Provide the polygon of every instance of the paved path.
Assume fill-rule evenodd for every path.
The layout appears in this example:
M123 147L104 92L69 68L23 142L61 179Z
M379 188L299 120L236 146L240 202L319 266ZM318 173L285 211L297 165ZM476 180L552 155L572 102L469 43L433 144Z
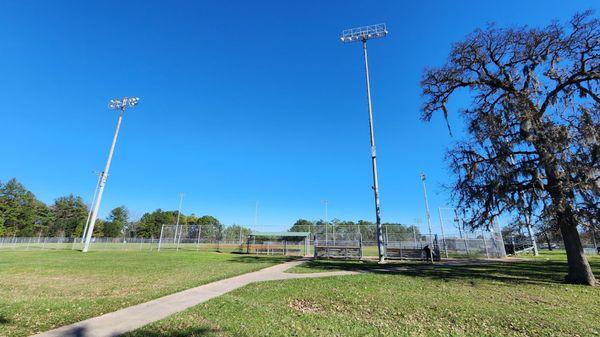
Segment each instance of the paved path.
M137 305L129 307L70 325L62 327L35 335L35 337L65 337L69 336L86 337L103 337L116 336L133 330L214 298L251 283L264 281L333 276L356 274L356 272L344 271L298 274L285 273L284 271L305 262L301 260L284 263L253 272L203 285Z

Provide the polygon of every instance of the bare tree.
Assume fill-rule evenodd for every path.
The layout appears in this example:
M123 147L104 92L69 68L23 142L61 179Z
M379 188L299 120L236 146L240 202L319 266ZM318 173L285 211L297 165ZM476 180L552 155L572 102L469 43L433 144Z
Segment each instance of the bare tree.
M456 143L446 156L457 179L452 188L454 197L461 208L470 209L466 223L474 228L487 226L493 218L502 213L516 215L525 213L551 216L562 235L568 259L567 282L594 285L595 278L584 254L577 227L580 222L591 216L597 216L600 197L600 95L598 91L600 76L600 21L589 11L575 15L565 26L555 22L542 29L526 27L501 29L493 25L475 31L463 41L454 45L447 63L441 67L425 70L421 84L424 98L421 117L428 122L434 113L442 111L447 121L448 113L447 103L451 96L466 95L471 103L460 112L467 124L467 138Z

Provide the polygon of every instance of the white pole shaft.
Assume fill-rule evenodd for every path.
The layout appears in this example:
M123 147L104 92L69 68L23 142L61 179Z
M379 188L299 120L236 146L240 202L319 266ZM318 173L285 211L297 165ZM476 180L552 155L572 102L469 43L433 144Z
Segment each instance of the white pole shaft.
M162 241L164 226L164 223L161 227L161 229L158 245L157 251L160 252L161 245Z
M426 212L427 224L428 222L429 240L433 248L432 233L431 220L427 193L426 184L424 179L422 179L425 203Z
M106 164L104 171L101 174L97 197L93 208L89 226L88 227L88 231L86 234L86 238L83 250L83 252L87 252L89 249L92 235L95 223L98 213L102 197L106 183L110 167L120 128L122 121L125 108L122 108L118 118L118 120L116 128L111 146Z
M489 259L490 257L489 258L489 253L487 245L487 242L485 238L485 233L482 228L482 237L485 251L486 255L486 258Z
M92 200L90 206L90 208L84 229L81 239L81 243L84 243L85 238L88 230L91 216L92 212L92 207L96 199L97 194L100 181L102 175L98 175L97 184L96 184Z
M539 254L536 240L533 231L529 214L525 214L525 216L526 226L528 231L528 235L530 239L531 244L533 248L534 256L538 256Z
M379 192L378 177L376 155L376 148L374 132L374 127L371 97L370 79L368 63L367 46L366 38L363 42L363 52L365 67L365 74L368 106L369 122L372 167L374 200L375 205L377 238L379 261L382 264L385 260L385 252L383 244L382 229L381 225L380 210Z
M445 254L445 257L448 258L448 254L447 247L445 239L444 227L443 220L442 212L441 208L438 208L439 215L440 221L441 233L442 237L442 241Z
M416 231L416 227L414 224L412 227L413 231L414 243L414 247L416 250L417 246L417 240Z
M181 209L183 198L183 193L180 194L180 199L176 221L175 231L174 236L174 243L175 243L177 238L179 227L179 223L180 219Z
M499 222L497 218L494 218L493 225L495 224L496 228L495 232L497 232L500 238L501 243L500 246L501 251L500 252L501 257L506 257L505 244L500 226Z
M178 208L178 213L176 222L176 226L180 225L179 224L181 212L182 203L184 195L183 193L181 194L180 195L180 200Z

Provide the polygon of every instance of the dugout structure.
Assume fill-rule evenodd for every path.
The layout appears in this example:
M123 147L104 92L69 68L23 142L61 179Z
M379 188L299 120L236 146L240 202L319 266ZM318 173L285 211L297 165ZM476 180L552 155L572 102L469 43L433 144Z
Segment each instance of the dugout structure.
M246 253L250 254L265 255L287 255L304 256L308 255L309 247L310 232L251 232L246 241Z

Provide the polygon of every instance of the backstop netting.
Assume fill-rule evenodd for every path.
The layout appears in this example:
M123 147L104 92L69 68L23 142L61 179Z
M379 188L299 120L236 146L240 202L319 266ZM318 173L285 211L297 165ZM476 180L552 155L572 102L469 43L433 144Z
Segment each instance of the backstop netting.
M242 252L245 241L241 234L239 236L235 235L225 238L221 229L211 225L163 225L162 227L158 245L158 250L185 250L208 251Z
M438 238L441 254L445 257L460 257L465 256L486 257L490 258L495 257L505 257L506 253L502 236L497 219L491 222L487 229L472 230L466 227L463 219L458 211L453 208L438 208L439 222L439 229L441 234Z

